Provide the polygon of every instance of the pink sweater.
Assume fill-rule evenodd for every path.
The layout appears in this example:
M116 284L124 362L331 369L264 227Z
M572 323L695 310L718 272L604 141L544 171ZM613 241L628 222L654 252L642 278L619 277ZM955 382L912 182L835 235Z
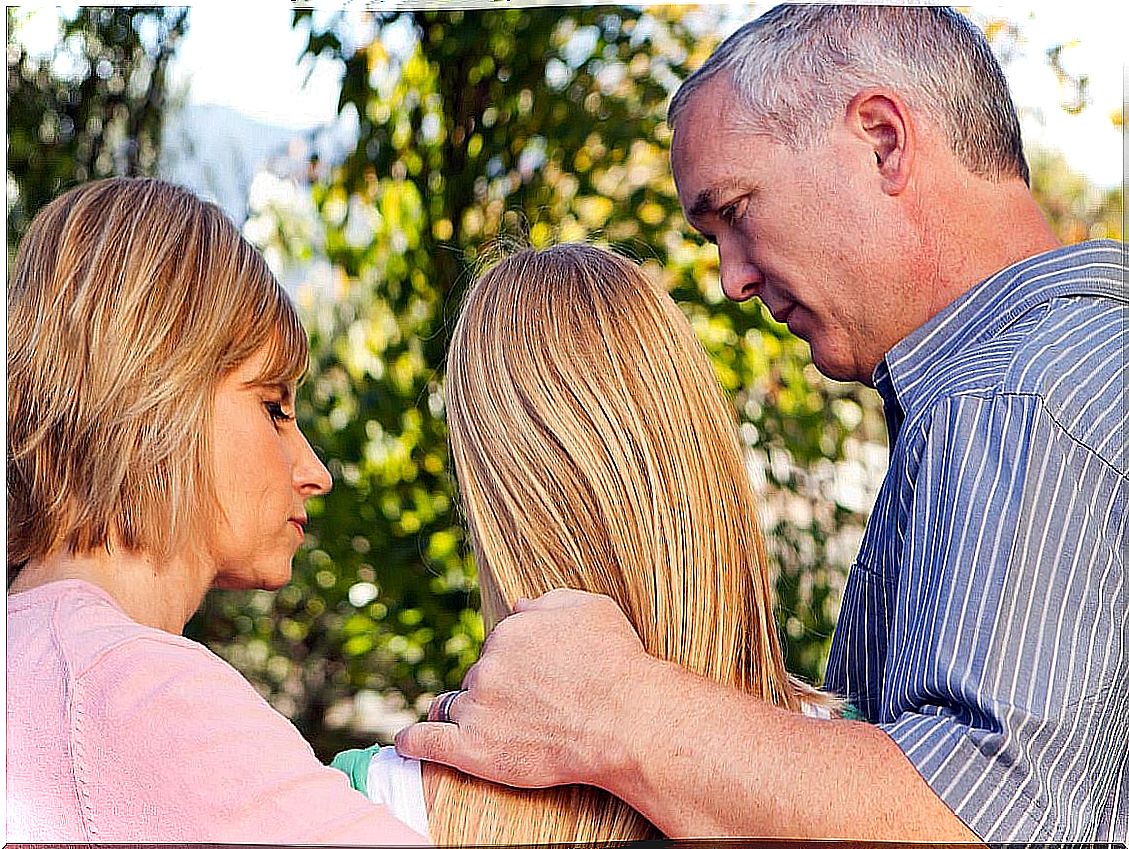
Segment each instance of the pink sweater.
M13 841L419 844L426 841L352 788L344 774L322 765L290 722L271 708L238 672L197 643L132 622L107 593L83 581L67 580L41 586L7 598L7 839Z

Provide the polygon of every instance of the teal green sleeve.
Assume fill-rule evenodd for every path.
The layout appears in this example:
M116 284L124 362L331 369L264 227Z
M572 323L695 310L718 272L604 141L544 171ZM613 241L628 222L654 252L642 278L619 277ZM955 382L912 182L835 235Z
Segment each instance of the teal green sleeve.
M381 745L377 744L364 749L352 749L338 753L331 762L330 766L341 771L348 777L353 788L367 796L367 777L370 761L380 749Z

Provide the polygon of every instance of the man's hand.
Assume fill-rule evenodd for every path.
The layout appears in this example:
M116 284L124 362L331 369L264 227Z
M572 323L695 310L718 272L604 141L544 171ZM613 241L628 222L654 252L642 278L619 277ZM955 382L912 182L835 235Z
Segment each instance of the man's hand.
M519 602L513 614L496 627L464 681L465 691L450 706L451 723L427 722L408 727L396 737L397 749L405 756L438 761L474 775L520 787L591 783L619 796L672 837L734 836L965 841L976 839L932 792L894 743L880 729L857 722L813 719L792 713L648 655L623 614L609 597L559 589L534 601Z
M480 660L468 672L462 685L466 691L451 706L452 723L424 722L402 730L395 741L401 755L444 763L468 773L518 787L539 787L570 783L589 783L607 787L628 765L627 749L634 729L622 727L631 714L633 694L646 687L647 671L658 663L645 653L640 640L617 605L609 597L560 588L532 601L518 601L513 614L498 624L485 643Z

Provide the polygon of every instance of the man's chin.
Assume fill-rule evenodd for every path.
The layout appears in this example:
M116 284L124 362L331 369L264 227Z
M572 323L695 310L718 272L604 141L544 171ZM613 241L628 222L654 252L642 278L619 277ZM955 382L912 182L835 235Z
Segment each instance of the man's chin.
M842 356L836 356L809 342L812 362L820 373L832 380L843 382L858 382L869 383L870 375L859 375L857 366L851 358Z

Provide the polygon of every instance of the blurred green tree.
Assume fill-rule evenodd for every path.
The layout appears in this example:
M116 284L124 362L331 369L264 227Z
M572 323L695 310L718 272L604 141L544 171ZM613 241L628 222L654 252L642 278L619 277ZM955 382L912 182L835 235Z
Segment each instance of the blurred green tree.
M68 188L85 180L115 175L155 175L162 127L170 103L166 70L189 26L187 7L79 7L58 17L58 37L49 55L31 55L18 37L25 9L7 6L7 240L10 256L37 209Z
M1030 147L1028 154L1033 190L1058 238L1066 243L1075 243L1083 240L1105 238L1122 239L1124 231L1124 192L1121 186L1102 188L1093 184L1083 175L1071 169L1063 155L1057 151Z

